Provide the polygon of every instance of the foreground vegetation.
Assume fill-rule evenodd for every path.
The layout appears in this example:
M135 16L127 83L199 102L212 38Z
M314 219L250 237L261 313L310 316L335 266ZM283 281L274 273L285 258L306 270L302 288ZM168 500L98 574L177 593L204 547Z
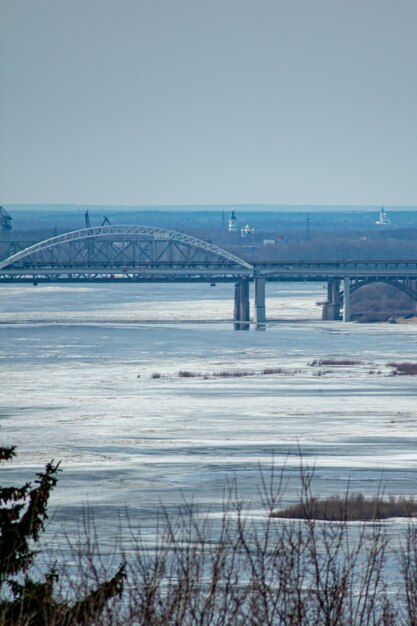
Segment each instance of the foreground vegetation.
M57 480L58 465L49 464L33 486L0 488L0 572L1 576L0 623L5 626L311 626L415 626L417 622L417 527L411 518L401 526L403 534L400 547L392 543L389 523L382 524L379 519L392 513L415 514L413 499L366 497L355 495L330 499L341 514L338 522L318 522L312 491L312 473L301 471L299 510L283 509L282 501L286 491L285 471L279 472L273 467L260 474L259 497L263 512L254 516L247 511L234 484L225 492L222 515L202 514L198 507L183 502L175 515L161 509L155 541L147 542L146 537L130 527L127 558L121 554L116 569L101 556L93 526L87 525L84 539L70 538L65 554L61 559L48 547L39 556L32 550L41 535L46 516L48 500ZM351 524L351 512L372 507L371 521ZM2 449L2 460L13 457L13 450ZM300 510L304 511L303 519L292 519ZM289 519L275 519L285 510Z
M99 584L74 598L72 602L56 596L54 592L60 577L60 571L54 565L48 568L41 577L35 578L31 572L35 555L33 544L39 541L47 515L47 506L50 495L57 482L59 464L48 463L43 473L39 473L34 485L27 483L20 487L0 487L0 624L7 626L67 626L98 623L108 600L122 593L123 588L125 564L121 565L114 577ZM11 460L15 454L14 448L0 448L0 460Z

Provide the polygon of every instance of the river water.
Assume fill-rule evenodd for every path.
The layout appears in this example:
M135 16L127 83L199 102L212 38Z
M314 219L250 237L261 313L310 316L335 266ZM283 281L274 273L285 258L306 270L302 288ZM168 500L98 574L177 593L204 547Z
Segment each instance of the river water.
M351 490L375 495L381 485L386 494L415 494L417 485L417 434L416 377L393 376L389 362L416 360L417 325L368 325L322 322L317 302L326 298L323 285L267 285L267 314L272 320L264 331L234 331L231 321L233 285L95 285L2 286L0 294L0 357L1 361L0 422L3 444L17 445L17 460L3 466L3 480L16 484L30 477L51 459L61 460L63 471L52 504L58 520L74 520L85 503L93 507L104 528L115 521L115 512L125 508L147 525L153 523L160 502L173 507L182 496L216 507L220 502L227 479L237 478L242 495L252 500L254 511L258 508L259 463L269 466L273 455L278 468L285 462L289 478L297 476L300 450L304 460L315 467L314 489L323 495L343 492L349 480ZM310 365L315 359L356 360L354 365ZM285 493L285 502L295 501L298 493L295 479ZM178 376L179 371L198 373L198 377ZM226 374L238 371L251 375L235 377ZM271 374L262 373L270 368L282 370Z

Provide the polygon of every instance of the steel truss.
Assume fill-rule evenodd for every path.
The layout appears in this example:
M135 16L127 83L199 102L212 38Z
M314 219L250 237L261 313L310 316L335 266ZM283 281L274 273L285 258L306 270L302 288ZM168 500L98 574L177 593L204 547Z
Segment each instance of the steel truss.
M78 230L42 241L16 253L1 261L2 279L23 279L28 275L46 280L73 279L79 278L96 280L123 276L128 279L135 280L142 278L158 280L210 280L216 277L233 279L249 275L252 271L252 266L247 262L212 244L185 234L158 228L142 226L106 226Z

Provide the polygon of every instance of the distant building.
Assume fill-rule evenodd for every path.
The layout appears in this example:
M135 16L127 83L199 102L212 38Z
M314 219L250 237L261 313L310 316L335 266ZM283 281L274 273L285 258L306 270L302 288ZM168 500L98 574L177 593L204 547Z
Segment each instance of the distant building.
M252 229L248 223L247 225L240 230L241 236L243 237L247 237L254 234L255 231L253 227Z
M237 220L234 209L232 209L231 216L228 221L228 231L231 232L237 232Z
M377 225L390 225L391 223L391 221L389 217L385 211L382 207L379 215L379 219L376 222Z

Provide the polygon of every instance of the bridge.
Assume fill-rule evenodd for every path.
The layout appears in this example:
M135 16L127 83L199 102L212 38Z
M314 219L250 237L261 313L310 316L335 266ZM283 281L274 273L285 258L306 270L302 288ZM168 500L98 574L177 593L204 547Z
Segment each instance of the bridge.
M249 298L249 283L254 283L254 322L261 328L266 322L265 290L267 282L303 282L328 283L327 301L323 305L323 320L338 320L343 312L344 321L350 321L350 296L353 291L372 282L383 282L395 286L417 301L417 261L361 261L349 260L342 262L258 262L250 263L211 243L182 233L156 227L115 225L81 229L53 237L18 250L18 242L13 242L13 253L0 260L0 283L81 282L211 282L231 282L235 284L234 307L234 320L236 329L247 329L250 323Z

